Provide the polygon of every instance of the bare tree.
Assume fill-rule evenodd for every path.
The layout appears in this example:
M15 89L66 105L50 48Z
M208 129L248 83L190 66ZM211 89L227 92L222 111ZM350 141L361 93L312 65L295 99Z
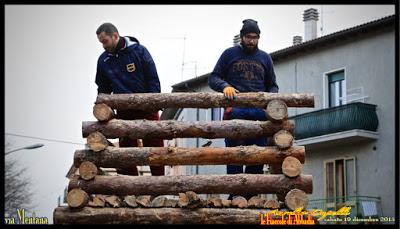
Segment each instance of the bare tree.
M5 214L11 217L17 217L17 209L20 209L24 208L27 212L34 207L32 203L32 192L30 188L31 186L31 181L26 174L27 167L21 168L18 163L15 159L10 158L10 156L6 156L5 161ZM10 147L10 143L6 143L5 147L6 149Z

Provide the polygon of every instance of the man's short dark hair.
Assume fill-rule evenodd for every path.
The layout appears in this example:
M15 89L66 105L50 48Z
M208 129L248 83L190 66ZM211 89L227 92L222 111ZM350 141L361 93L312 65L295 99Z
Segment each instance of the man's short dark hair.
M106 35L112 36L113 33L116 32L118 33L118 31L116 27L111 23L107 23L109 22L105 23L104 23L101 25L99 27L96 31L97 36L98 35L103 32L105 32Z

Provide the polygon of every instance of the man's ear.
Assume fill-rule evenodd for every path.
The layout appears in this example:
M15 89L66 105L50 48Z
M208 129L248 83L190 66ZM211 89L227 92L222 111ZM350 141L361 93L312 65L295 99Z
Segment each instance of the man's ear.
M119 36L118 32L113 32L113 39L115 39L116 40Z

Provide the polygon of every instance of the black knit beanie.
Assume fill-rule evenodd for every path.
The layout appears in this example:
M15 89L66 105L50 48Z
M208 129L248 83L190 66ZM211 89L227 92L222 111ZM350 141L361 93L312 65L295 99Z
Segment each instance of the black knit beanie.
M243 21L243 26L241 30L240 31L240 35L242 38L245 34L253 32L257 34L258 35L260 34L260 30L257 24L257 21L256 21L252 19L247 19Z

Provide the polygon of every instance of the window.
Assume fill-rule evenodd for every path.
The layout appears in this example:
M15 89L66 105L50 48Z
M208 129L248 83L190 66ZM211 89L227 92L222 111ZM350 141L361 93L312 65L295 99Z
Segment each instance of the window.
M354 196L356 192L356 186L355 163L355 158L348 158L344 159L338 159L330 161L325 161L325 190L327 202L333 202L340 203L345 202L349 200L348 196Z
M333 107L338 106L345 104L346 104L346 102L344 98L346 97L346 85L345 81L344 70L340 70L342 71L327 74L329 83L328 87L329 93L329 107Z
M218 121L222 120L222 109L220 108L212 108L211 112L212 114L212 121Z

